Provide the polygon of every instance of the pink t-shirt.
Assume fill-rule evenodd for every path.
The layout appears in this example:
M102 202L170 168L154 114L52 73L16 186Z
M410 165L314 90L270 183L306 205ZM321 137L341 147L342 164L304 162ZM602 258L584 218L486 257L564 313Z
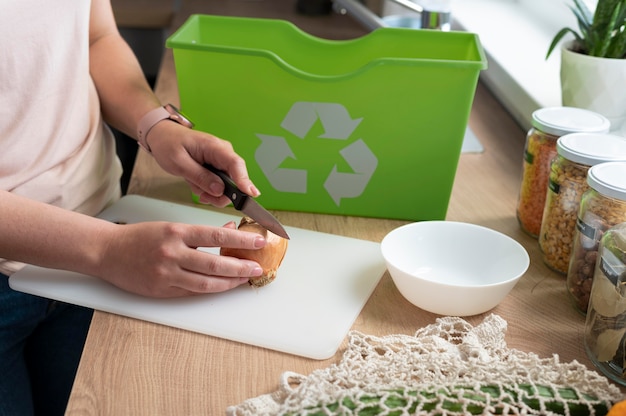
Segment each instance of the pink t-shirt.
M54 1L21 0L0 2L0 104L0 189L58 206L94 216L119 196L119 180L121 173L121 165L116 155L114 138L108 127L103 124L97 92L89 71L89 26L90 2L82 0L60 0ZM22 265L0 260L0 272L9 274Z

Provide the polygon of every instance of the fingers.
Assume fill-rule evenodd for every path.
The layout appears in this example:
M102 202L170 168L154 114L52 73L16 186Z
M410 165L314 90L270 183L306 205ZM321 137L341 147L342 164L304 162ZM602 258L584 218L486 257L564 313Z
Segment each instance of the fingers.
M183 242L190 247L223 247L247 249L259 249L265 246L266 240L263 236L257 233L242 231L238 230L229 223L222 227L214 227L195 225L188 225L182 236Z
M229 290L242 284L247 282L250 278L261 276L263 272L262 268L254 261L236 259L231 257L212 255L208 253L200 251L196 251L195 258L190 258L185 262L191 269L183 270L175 277L172 283L177 287L195 293L215 293Z
M263 271L260 265L253 261L208 253L201 250L189 250L180 262L181 272L174 283L177 287L195 293L214 293L229 290L246 282L251 278L261 276ZM255 233L237 231L235 223L231 221L220 228L201 226L190 226L182 240L190 247L231 247L249 249L258 249L265 246L266 242L264 237Z
M211 139L203 149L201 163L205 162L213 164L216 168L224 171L230 176L240 190L253 197L259 196L260 192L249 177L246 165L244 159L235 152L230 142L209 135ZM221 179L216 175L209 172L207 182L198 184L207 194L216 197L223 195L224 185Z
M240 278L208 277L204 275L192 273L189 273L181 278L173 292L174 297L197 294L219 293L228 291L244 284L248 284L249 278Z
M249 177L245 162L234 150L230 142L204 132L188 129L175 123L160 123L151 130L154 144L152 148L153 155L161 167L170 173L184 178L191 186L194 193L200 196L200 201L218 206L224 206L231 202L227 198L223 197L224 185L220 178L213 174L202 166L205 163L211 163L217 168L226 172L233 180L240 190L256 198L260 193ZM179 140L171 140L175 137Z
M131 283L127 280L121 283L120 287L145 296L160 298L168 298L186 296L194 294L213 293L225 292L248 282L250 278L262 276L263 270L256 262L212 254L198 250L189 250L194 253L187 258L180 259L177 265L171 265L163 268L157 267L141 279L141 283L136 281Z
M224 191L224 182L216 175L203 168L204 170L198 178L198 184L191 183L192 187L196 187L196 192L200 197L200 202L211 202L216 201L221 204L223 198L229 203L231 201L223 197ZM227 173L241 191L253 197L259 196L260 192L247 175L247 170L245 166L237 168L235 164L232 164L220 169Z
M195 192L198 197L198 202L205 204L210 204L214 206L219 208L223 208L231 204L231 200L222 194L218 197L213 196L205 192L201 191L199 193Z
M226 169L225 169L230 176L240 189L247 194L253 197L256 197L260 195L260 192L250 179L248 175L247 168L245 162L242 158L236 155L231 160Z
M190 293L216 293L226 291L248 282L250 278L262 276L263 271L260 265L254 261L239 259L231 257L215 255L199 250L194 250L187 258L182 260L181 264L186 267L173 277L172 283L175 287Z
M225 256L217 256L195 249L184 261L185 269L191 273L182 274L178 286L191 292L200 293L214 293L229 290L246 282L253 277L260 277L263 273L263 269L259 264L253 261ZM211 229L211 233L207 236L205 227L191 227L185 241L189 246L213 246L252 249L259 249L265 246L267 240L259 234L237 230L236 224L231 221L221 228Z
M254 261L225 256L217 255L205 252L201 250L194 250L187 258L182 260L181 264L186 270L207 276L214 277L224 277L228 278L237 277L243 277L247 278L254 277L258 277L262 275L263 271L260 265Z

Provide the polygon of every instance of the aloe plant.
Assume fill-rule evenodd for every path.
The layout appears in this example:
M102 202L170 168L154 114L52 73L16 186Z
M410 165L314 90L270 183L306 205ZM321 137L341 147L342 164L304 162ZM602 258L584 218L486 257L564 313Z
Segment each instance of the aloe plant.
M595 12L591 12L583 0L573 0L574 6L569 6L578 21L579 31L566 27L560 30L554 38L548 50L546 58L550 55L559 42L566 34L570 33L574 35L577 52L597 57L621 59L626 59L626 0L598 0Z

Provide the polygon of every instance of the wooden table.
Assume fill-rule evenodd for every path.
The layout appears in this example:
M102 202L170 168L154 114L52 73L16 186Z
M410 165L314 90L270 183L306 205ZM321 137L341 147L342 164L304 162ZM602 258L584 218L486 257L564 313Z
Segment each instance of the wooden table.
M318 361L102 312L96 312L91 327L68 409L68 414L137 415L223 415L226 407L277 389L280 375L286 370L306 374L315 369L326 367L340 359L344 345L331 360ZM551 271L543 264L536 240L521 232L514 214L521 177L521 167L525 133L483 85L478 85L469 124L485 148L481 154L465 154L461 156L447 216L448 220L463 221L487 226L513 237L527 249L531 258L530 268L507 298L489 313L496 313L508 322L507 341L509 347L548 357L558 353L562 362L577 360L592 368L583 348L584 317L575 310L568 297L563 277ZM399 293L386 272L352 328L371 335L414 334L416 330L434 322L437 316L423 311L407 302ZM287 225L380 242L391 229L406 223L402 221L275 211L278 218ZM139 154L130 186L131 193L189 204L189 190L184 182L164 173L144 151ZM157 86L157 93L163 102L178 102L172 57L167 51ZM465 319L475 325L483 321L485 314Z

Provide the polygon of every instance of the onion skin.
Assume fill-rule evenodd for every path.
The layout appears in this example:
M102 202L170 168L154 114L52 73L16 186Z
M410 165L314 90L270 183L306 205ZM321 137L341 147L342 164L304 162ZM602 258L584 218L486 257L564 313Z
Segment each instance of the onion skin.
M286 253L288 244L288 240L281 237L267 230L251 218L246 216L242 218L238 226L238 230L257 233L263 236L266 240L266 245L262 248L257 250L222 247L220 250L220 255L233 257L255 261L262 267L263 273L260 277L250 278L248 283L255 287L262 287L274 281L276 277L278 269Z

